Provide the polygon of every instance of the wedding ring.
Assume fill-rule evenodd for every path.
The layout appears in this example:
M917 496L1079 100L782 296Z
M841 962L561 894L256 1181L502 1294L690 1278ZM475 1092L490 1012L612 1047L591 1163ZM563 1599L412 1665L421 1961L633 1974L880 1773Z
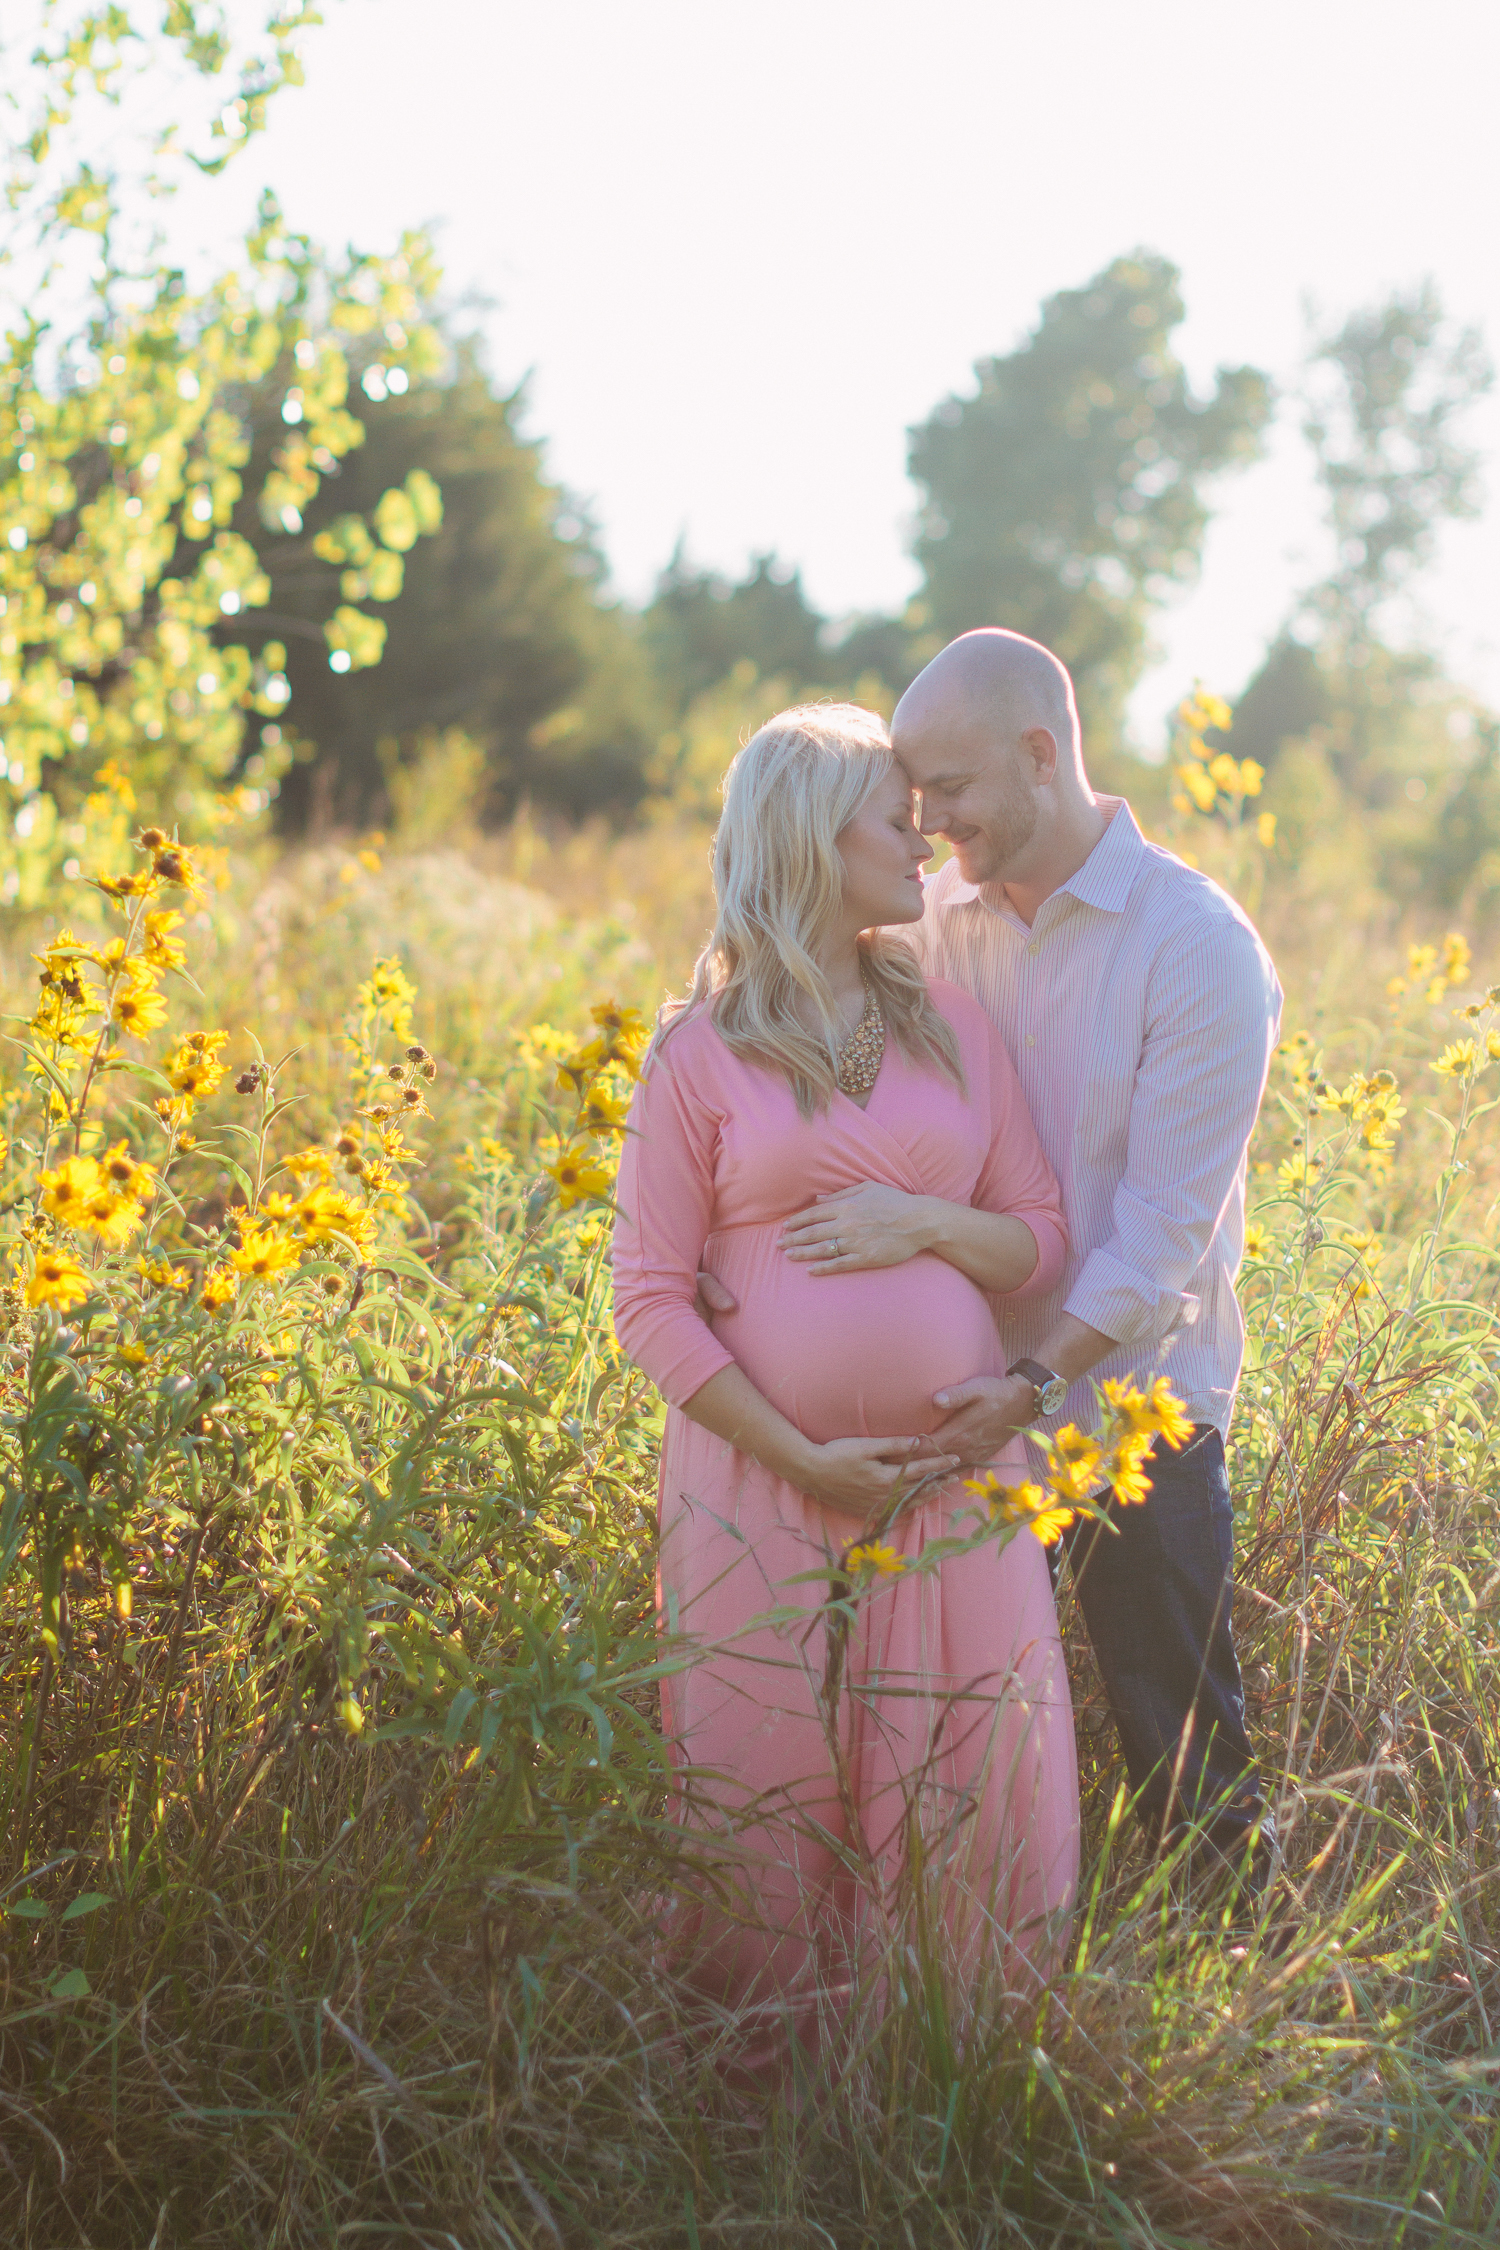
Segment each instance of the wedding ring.
M835 1259L839 1258L842 1254L839 1238L835 1236L832 1241L832 1254Z

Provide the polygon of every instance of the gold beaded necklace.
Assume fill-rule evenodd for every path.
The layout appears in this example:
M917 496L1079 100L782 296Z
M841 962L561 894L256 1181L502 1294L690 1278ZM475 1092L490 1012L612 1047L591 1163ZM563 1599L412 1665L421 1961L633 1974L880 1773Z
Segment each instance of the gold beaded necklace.
M885 1024L873 989L866 980L864 1011L854 1030L837 1051L836 1066L838 1085L848 1098L857 1099L872 1091L882 1063L886 1037Z

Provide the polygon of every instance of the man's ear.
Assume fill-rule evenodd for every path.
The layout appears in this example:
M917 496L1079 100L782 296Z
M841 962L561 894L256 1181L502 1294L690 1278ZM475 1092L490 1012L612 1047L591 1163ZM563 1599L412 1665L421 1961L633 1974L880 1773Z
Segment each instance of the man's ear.
M1056 772L1059 754L1057 740L1049 729L1037 727L1024 731L1020 738L1021 747L1032 762L1037 786L1043 786L1051 782Z

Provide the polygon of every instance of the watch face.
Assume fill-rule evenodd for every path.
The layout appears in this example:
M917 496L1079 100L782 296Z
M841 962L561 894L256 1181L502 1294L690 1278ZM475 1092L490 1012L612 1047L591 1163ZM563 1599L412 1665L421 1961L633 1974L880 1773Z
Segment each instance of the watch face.
M1060 1409L1066 1397L1068 1386L1062 1377L1054 1376L1038 1389L1039 1412L1044 1416L1051 1416Z

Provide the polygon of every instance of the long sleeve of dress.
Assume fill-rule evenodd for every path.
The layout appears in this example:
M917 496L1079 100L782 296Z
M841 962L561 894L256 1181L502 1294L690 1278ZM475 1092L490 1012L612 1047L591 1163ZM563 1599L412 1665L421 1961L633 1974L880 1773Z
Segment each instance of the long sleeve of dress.
M1013 1066L997 1029L987 1022L990 1095L993 1129L990 1148L972 1197L974 1207L1018 1218L1031 1230L1037 1244L1037 1263L1031 1275L1019 1288L1006 1294L1007 1303L1053 1291L1061 1279L1068 1249L1068 1236L1057 1179L1043 1152Z
M718 1119L673 1065L672 1051L649 1062L633 1098L616 1191L618 1208L613 1251L615 1330L623 1351L648 1375L671 1405L681 1407L722 1368L734 1364L733 1355L716 1339L698 1309L696 1277L711 1224Z

